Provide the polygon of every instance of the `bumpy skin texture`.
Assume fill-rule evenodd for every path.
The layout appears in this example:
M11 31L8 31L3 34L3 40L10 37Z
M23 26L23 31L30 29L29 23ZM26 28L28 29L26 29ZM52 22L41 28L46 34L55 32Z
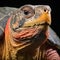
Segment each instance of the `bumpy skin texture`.
M50 15L51 10L49 6L41 5L35 5L37 6L29 5L24 5L26 6L22 6L21 8L14 12L13 13L9 18L6 25L5 30L5 39L3 44L4 44L3 48L3 52L2 59L0 60L52 60L57 59L55 60L60 60L59 54L58 54L56 46L52 45L50 45L50 43L48 39L49 36L48 31L49 33L48 28L48 27L51 23L51 15L50 17L51 13Z

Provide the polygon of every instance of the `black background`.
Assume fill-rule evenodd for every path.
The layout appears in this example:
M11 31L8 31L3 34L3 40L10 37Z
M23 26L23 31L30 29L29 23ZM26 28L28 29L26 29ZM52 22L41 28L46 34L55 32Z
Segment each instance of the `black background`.
M59 0L9 0L11 1L7 0L2 1L4 0L0 1L0 6L3 7L4 6L15 7L19 8L21 6L26 4L39 5L49 5L50 6L52 10L51 14L52 18L52 22L51 26L54 31L56 32L59 37L60 37L60 5Z

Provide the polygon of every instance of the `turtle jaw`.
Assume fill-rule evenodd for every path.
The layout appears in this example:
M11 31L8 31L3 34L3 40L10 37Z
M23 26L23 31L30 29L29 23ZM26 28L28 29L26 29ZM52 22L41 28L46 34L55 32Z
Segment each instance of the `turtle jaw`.
M17 47L17 51L19 51L23 49L29 50L28 49L29 49L29 45L31 50L31 45L33 48L36 43L37 43L36 47L38 47L46 38L46 33L45 35L48 25L47 26L43 26L43 28L38 27L32 28L27 29L29 30L22 30L20 33L16 34L15 33L11 36L13 37L11 41L10 39L11 43L11 44L13 47ZM27 48L27 49L26 49L26 48Z
M31 40L32 38L33 37L38 35L43 31L46 31L48 26L49 25L42 24L41 25L32 27L25 28L21 28L15 31L18 31L16 33L18 34L13 35L14 40L13 38L13 40L17 42L25 42L27 40ZM46 32L44 32L44 33L45 33Z

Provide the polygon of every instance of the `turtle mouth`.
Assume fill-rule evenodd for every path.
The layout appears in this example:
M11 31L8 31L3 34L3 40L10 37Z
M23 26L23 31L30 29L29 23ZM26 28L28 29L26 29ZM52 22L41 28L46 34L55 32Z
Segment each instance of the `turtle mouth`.
M32 26L26 26L22 27L18 26L18 27L12 29L16 32L20 32L22 30L34 28L38 28L42 29L44 27L50 25L47 23L44 23L40 24L35 24Z

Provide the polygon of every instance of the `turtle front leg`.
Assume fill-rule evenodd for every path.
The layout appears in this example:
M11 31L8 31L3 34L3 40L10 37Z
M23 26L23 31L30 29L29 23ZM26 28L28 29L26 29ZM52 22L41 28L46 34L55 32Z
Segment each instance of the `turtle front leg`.
M46 56L47 60L60 60L60 57L56 50L55 50L51 48L52 49L48 49L46 52Z

